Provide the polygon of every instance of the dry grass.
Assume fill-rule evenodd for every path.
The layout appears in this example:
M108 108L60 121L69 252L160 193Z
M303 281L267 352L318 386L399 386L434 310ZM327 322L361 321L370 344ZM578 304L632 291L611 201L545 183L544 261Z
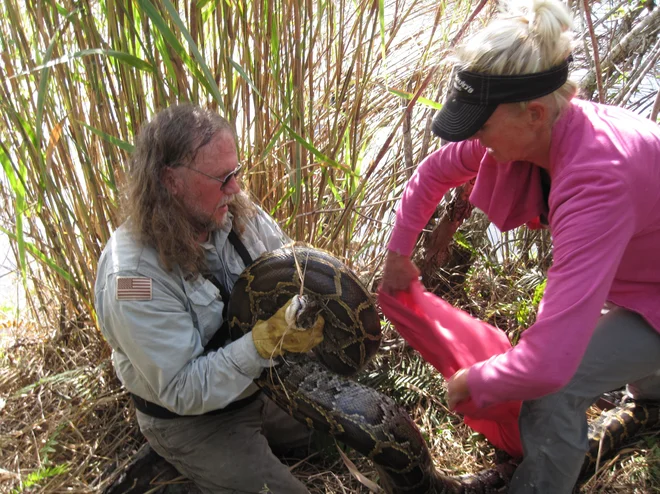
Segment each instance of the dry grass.
M116 476L117 472L144 443L134 419L134 410L114 375L105 345L91 326L77 328L68 335L73 344L64 345L26 321L15 322L4 315L1 326L5 329L5 345L0 352L0 462L0 493L34 492L54 493L63 492L101 492ZM377 386L390 391L406 407L426 438L439 471L452 477L493 467L496 453L480 435L474 433L446 409L442 381L428 365L420 361L389 329L385 331L385 348L370 368L382 373L386 370L400 383L394 389L386 381ZM584 493L660 493L660 435L656 433L643 436L624 449L584 486ZM307 484L312 494L331 493L366 493L370 490L361 485L351 473L335 449L339 446L329 439L322 452L292 466L293 473ZM363 475L375 482L378 478L372 464L353 451L346 453Z
M35 483L34 491L55 492L62 490L77 492L94 492L98 489L104 476L124 460L142 441L137 432L130 408L126 406L126 398L114 374L105 345L89 339L89 335L95 335L94 328L80 328L80 334L70 334L77 343L68 345L33 331L34 327L23 322L10 329L12 341L1 349L0 395L3 401L0 429L0 465L6 470L0 492L20 492L21 481L26 491L31 480Z

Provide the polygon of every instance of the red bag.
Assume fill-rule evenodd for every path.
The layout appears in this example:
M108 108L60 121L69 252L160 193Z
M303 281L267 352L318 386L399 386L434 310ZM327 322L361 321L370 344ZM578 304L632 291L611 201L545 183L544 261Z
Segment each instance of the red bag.
M505 333L486 323L478 320L434 295L426 291L419 281L414 281L409 292L399 292L394 296L379 291L379 302L384 314L394 325L403 338L414 348L446 378L450 378L455 372L508 350L511 346ZM520 402L509 402L479 409L472 400L468 399L457 406L456 411L464 415L464 422L474 430L482 434L496 447L504 450L515 458L523 455L518 425Z

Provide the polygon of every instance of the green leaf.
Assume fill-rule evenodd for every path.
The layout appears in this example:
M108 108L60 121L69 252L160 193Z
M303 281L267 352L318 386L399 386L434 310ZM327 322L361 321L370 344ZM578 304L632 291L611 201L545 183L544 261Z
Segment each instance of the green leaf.
M65 9L62 5L55 3L56 8L60 14L61 15L65 16L66 15L70 12L69 11Z
M223 98L212 74L190 33L182 21L177 11L170 0L162 0L165 6L172 19L188 42L189 47L192 51L204 75L204 77L200 80L211 92L222 111L226 112L223 103Z
M50 258L38 249L33 243L25 242L24 244L27 251L29 251L32 256L42 262L49 268L55 271L67 281L72 286L78 290L79 286L70 274L59 266ZM19 237L14 233L0 226L0 232L4 233L13 240L17 242L19 241Z
M100 130L89 125L82 121L77 121L82 125L95 134L121 149L130 153L134 150L134 145Z
M277 141L280 136L284 131L284 127L279 127L270 140L266 146L261 154L261 158L264 159L269 155L274 147L277 143Z
M462 232L456 231L453 237L454 242L458 245L469 251L472 255L478 256L479 252L470 244Z
M67 464L61 464L54 466L43 466L36 471L28 474L25 480L21 482L21 486L11 491L12 494L17 494L22 492L26 489L34 486L49 478L68 473L71 467Z
M197 8L201 10L202 9L207 5L213 2L215 3L215 0L198 0L196 6Z
M196 78L207 90L215 99L220 109L225 112L221 94L216 83L192 38L175 9L169 0L163 0L165 6L173 21L182 32L202 69L202 73L194 63L175 34L169 27L159 12L149 0L138 0L139 4L147 14L158 31L161 35L179 56ZM161 54L165 58L167 53L164 49Z
M3 145L0 149L0 161L8 179L15 198L15 230L13 234L7 233L17 242L18 252L18 264L24 282L27 276L25 242L23 231L23 220L26 207L26 199L25 201L26 192L22 178L26 175L27 169L23 163L20 164L18 173L16 173L6 150Z
M332 194L334 198L338 203L341 208L345 208L345 204L344 203L341 195L338 189L335 185L334 182L325 169L324 171L325 176L326 174L327 180L327 184L330 189Z
M35 382L21 388L15 392L9 397L12 399L16 399L26 394L36 388L45 384L53 384L70 382L80 376L85 374L87 370L83 368L77 368L58 373L58 374L51 375L41 378Z
M385 9L385 5L384 0L378 0L379 12L380 38L381 36L381 51L383 62L385 62L386 58L386 53L385 30L385 15L384 17Z
M310 152L320 161L332 167L343 171L354 176L354 172L349 167L340 164L327 156L318 150L290 127L277 115L276 115L280 122L293 137L297 142Z
M114 58L139 70L153 73L155 68L148 62L128 53L115 50L101 49L88 49L75 52L53 60L49 59L54 44L54 40L47 50L45 59L48 61L32 68L14 75L12 78L20 77L40 70L44 71L40 83L40 90L45 87L50 68L57 65L67 63L75 59L95 55L101 55ZM46 78L43 77L46 73Z
M243 68L230 57L229 60L230 64L234 67L244 80L245 80L255 93L263 99L263 97Z
M92 55L103 55L108 57L115 58L119 61L122 62L139 70L151 73L154 73L154 67L148 62L132 54L116 50L102 49L88 49L77 52L73 55L75 58L79 58Z
M293 195L295 191L295 187L290 187L282 197L278 201L276 205L274 206L270 212L273 217L283 204ZM294 218L289 217L286 224L288 225L292 222Z
M420 97L416 101L423 105L429 107L433 109L438 110L442 109L443 104L426 98ZM388 91L393 94L400 97L404 98L408 100L412 100L414 96L413 94L405 91L389 88Z
M533 297L532 302L534 306L538 306L544 294L547 283L547 278L537 286L534 293Z

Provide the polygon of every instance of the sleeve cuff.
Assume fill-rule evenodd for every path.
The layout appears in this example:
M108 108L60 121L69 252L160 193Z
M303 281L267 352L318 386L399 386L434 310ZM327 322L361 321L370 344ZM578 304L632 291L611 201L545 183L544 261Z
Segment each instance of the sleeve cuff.
M228 357L243 374L253 379L258 377L264 369L273 365L270 359L265 359L260 356L254 344L251 334L248 333L242 337L226 346L224 349Z
M478 408L483 408L490 404L488 398L485 394L482 384L483 382L483 378L482 374L484 365L487 365L488 361L484 361L475 364L469 368L467 379L467 383L471 398Z
M417 241L417 238L420 232L416 232L415 230L411 230L405 227L401 226L398 220L394 227L387 249L403 256L410 256Z

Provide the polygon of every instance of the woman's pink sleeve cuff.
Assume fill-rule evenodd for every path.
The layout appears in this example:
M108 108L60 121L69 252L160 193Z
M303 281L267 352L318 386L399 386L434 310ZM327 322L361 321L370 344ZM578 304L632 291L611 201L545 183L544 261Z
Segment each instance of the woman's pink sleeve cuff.
M398 217L394 227L387 249L403 256L410 256L416 243L419 232L407 228L402 226Z

